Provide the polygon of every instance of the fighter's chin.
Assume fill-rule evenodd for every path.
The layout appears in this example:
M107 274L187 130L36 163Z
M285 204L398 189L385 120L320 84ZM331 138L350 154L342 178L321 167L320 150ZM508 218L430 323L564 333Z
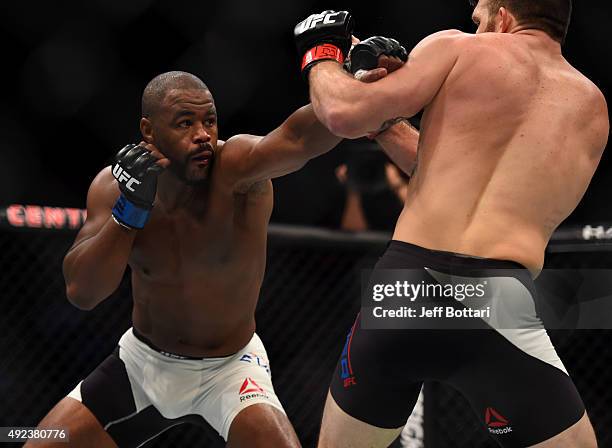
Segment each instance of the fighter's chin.
M203 185L207 183L209 179L209 171L208 166L204 171L200 171L196 172L193 171L185 173L184 179L185 183L191 186L199 186Z

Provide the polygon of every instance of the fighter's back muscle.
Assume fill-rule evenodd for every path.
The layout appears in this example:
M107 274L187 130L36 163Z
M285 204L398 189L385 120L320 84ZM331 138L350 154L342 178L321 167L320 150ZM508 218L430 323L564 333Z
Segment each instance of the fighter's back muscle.
M429 114L441 114L451 119L442 121L437 117L436 122L441 132L465 135L477 129L479 139L487 139L488 144L500 146L507 142L526 119L533 97L537 91L538 67L526 52L513 48L504 49L501 42L494 42L502 36L486 36L482 35L464 39L462 51L453 69L434 100L428 109Z
M563 218L573 209L592 175L603 146L589 125L593 119L594 103L599 100L598 89L585 77L572 67L560 56L547 56L533 51L522 37L503 34L478 35L475 44L461 55L453 72L445 85L455 113L451 113L445 128L461 137L461 125L467 131L464 135L472 138L471 144L476 152L481 147L480 162L490 170L482 179L495 188L495 181L499 179L499 187L511 186L514 191L546 176L548 182L539 182L524 189L524 202L553 197L560 201L555 208L565 210Z
M595 137L589 122L593 117L593 104L602 99L596 87L567 63L561 56L544 59L530 48L523 36L488 33L468 39L452 71L423 116L417 175L411 183L411 195L406 208L414 222L429 214L427 221L436 220L451 224L444 227L449 235L470 240L469 229L481 225L497 226L506 219L518 221L518 225L537 227L542 240L571 212L586 189L603 149L601 137ZM399 222L406 229L411 227L407 217ZM447 243L445 249L461 251L460 247L449 247Z

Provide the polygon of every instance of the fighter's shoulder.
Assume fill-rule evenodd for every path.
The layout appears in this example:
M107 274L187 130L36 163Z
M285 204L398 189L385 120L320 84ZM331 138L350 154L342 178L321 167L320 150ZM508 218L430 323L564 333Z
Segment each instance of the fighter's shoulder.
M221 144L218 144L218 148L220 149L219 154L224 161L230 161L245 155L254 148L263 137L249 134L238 134L233 136Z
M466 38L471 35L455 29L449 29L445 30L442 30L431 34L424 38L421 42L446 41L457 41Z
M240 173L244 167L249 153L256 147L257 143L263 139L263 137L249 134L238 134L223 142L219 141L217 146L219 155L218 160L220 166L221 178L225 180L229 180L236 193L245 194L255 193L260 194L272 191L272 184L270 180L263 181L253 184L238 183L234 184L232 180L236 178L236 173Z
M607 101L605 96L599 87L591 80L587 76L582 75L582 81L584 92L585 90L587 100L590 102L596 112L605 112L606 117L608 110Z
M572 89L575 93L575 97L580 99L578 107L582 104L581 111L581 115L588 115L589 111L596 115L604 113L607 117L608 108L606 99L600 88L589 78L579 70L568 62L566 60L560 73L563 75L567 85L572 86Z
M245 158L263 137L246 134L237 134L226 140L217 144L217 148L218 152L217 157L218 164L222 171L229 169L235 169L244 162Z
M108 189L113 186L117 187L116 181L112 173L112 166L108 165L98 172L98 174L94 178L91 184L90 188L99 189Z
M472 35L453 29L436 32L426 37L417 44L411 52L409 58L414 61L426 56L429 60L435 60L441 63L446 63L454 65L464 51L466 45L468 45Z
M607 101L603 93L595 84L591 82L592 88L592 95L593 101L596 107L596 110L599 110L602 115L608 120L609 113ZM608 125L609 127L609 122Z
M520 63L521 67L533 67L533 62L530 53L519 45L515 45L510 35L502 33L488 33L474 34L462 33L462 35L455 45L457 56L457 62L456 66L459 72L469 71L474 76L482 75L487 77L490 72L498 72L501 70L508 73L519 74L516 70L509 70L513 67L516 68L516 64ZM490 60L495 60L496 64L491 64Z
M599 139L607 142L610 128L608 107L606 99L603 93L596 84L585 76L584 75L582 81L584 94L583 98L584 104L583 111L585 117L589 117L590 114L591 125Z
M609 136L609 118L607 102L603 93L595 83L584 74L574 67L567 61L557 75L562 81L566 87L563 91L564 98L568 98L571 102L574 113L573 119L577 127L589 134L592 138L597 150L605 147Z
M95 205L112 204L116 200L120 193L118 185L112 173L112 166L107 166L98 173L93 180L89 188L88 195L88 206L92 203Z
M427 48L440 47L453 48L463 44L464 41L469 38L470 34L465 33L455 29L450 29L448 30L443 30L429 35L419 42L412 52L417 51Z

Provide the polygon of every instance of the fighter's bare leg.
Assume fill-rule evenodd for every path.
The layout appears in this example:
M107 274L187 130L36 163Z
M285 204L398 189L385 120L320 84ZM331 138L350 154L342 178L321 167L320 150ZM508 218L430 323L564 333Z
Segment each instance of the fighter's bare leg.
M57 404L43 419L39 424L37 428L44 429L67 429L69 437L69 442L59 441L54 441L44 442L40 441L32 442L28 441L24 446L24 448L117 448L117 446L112 439L106 432L92 413L80 402L72 398L66 397Z
M227 448L266 448L270 447L281 448L300 448L301 446L296 434L286 415L275 407L265 404L260 403L248 407L239 412L231 424L228 436Z
M363 422L345 413L337 404L329 392L328 394L324 411L320 435L318 444L318 448L387 448L400 434L403 427L392 429L380 428Z
M530 448L597 448L597 443L594 431L586 412L583 417L574 425L557 435L541 443L535 445Z

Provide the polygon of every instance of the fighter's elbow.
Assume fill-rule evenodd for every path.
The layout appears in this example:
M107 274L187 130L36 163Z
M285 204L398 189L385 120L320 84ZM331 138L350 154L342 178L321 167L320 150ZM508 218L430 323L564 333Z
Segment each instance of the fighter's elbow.
M360 128L358 120L353 112L344 108L338 108L331 108L326 110L324 114L323 122L331 133L339 137L351 139L357 138L363 136L364 132Z
M92 298L90 294L85 293L75 282L71 282L66 284L66 295L69 302L74 306L80 310L86 311L90 311L96 306L98 302Z

